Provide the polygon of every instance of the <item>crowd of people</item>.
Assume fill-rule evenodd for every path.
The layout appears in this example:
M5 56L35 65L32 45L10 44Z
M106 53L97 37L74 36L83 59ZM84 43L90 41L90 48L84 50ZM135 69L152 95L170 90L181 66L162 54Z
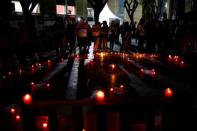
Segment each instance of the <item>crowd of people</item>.
M90 26L87 21L83 19L79 22L72 20L68 20L65 29L66 35L64 36L66 41L66 46L70 47L72 51L74 47L79 46L80 50L82 49L86 49L90 46L91 42L94 42L94 51L107 50L114 51L114 45L116 44L120 46L120 51L128 52L134 50L138 52L155 53L155 52L159 53L163 53L171 51L180 52L182 47L181 42L182 36L183 38L185 28L182 23L174 20L169 20L165 17L161 20L153 19L149 21L145 21L142 17L139 22L130 23L126 21L121 24L115 21L112 21L108 24L105 20L101 23L96 21L94 25ZM72 32L71 29L69 29L72 28Z
M169 20L165 18L162 20L153 19L147 22L144 18L141 18L139 22L130 23L126 21L121 24L116 21L112 21L108 24L105 20L101 23L96 21L94 25L89 25L87 20L81 18L80 22L73 18L57 18L55 22L51 27L45 28L38 32L36 41L31 38L25 28L23 23L19 22L17 28L13 28L8 22L1 20L0 45L0 50L1 55L0 64L1 67L11 65L9 59L12 58L11 63L13 63L13 57L17 57L19 60L19 64L24 64L26 60L26 56L30 56L35 62L35 52L39 57L39 51L47 48L56 50L56 55L60 57L64 55L67 50L69 54L76 53L76 48L79 47L79 53L82 54L87 53L92 42L94 43L94 52L101 51L114 51L114 46L115 44L120 46L120 51L128 52L132 50L139 52L145 52L152 53L156 52L160 53L164 53L171 50L180 51L181 49L181 39L184 34L185 28L181 22Z

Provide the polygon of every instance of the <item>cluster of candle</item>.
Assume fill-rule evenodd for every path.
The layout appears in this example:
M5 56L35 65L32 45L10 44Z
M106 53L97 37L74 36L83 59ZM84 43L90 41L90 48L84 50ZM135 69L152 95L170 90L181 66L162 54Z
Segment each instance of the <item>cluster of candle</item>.
M47 62L40 63L36 63L31 65L29 69L28 67L25 69L19 68L15 71L8 71L7 74L2 75L1 78L5 79L7 78L9 79L14 77L15 76L23 76L23 74L29 74L27 73L31 72L31 74L35 74L37 72L41 71L41 70L44 66L48 66L46 67L50 68L52 64L52 61L51 60L47 60Z
M32 81L30 85L31 85L31 91L33 92L40 89L45 89L49 91L51 88L51 84L48 82L44 82L40 84L36 84L36 83Z
M147 69L141 68L140 70L140 74L141 76L148 75L148 76L155 77L156 75L156 70L154 69Z
M176 55L172 56L174 55L168 55L168 61L172 64L178 65L183 67L184 65L185 67L185 62L184 61L180 56Z
M7 109L9 110L8 111L12 117L13 118L15 119L15 122L19 123L20 122L21 124L22 121L21 116L20 109L19 109L15 107L11 107ZM48 120L43 121L36 124L40 124L35 126L38 126L36 127L45 131L48 131L49 127L48 129Z
M21 120L20 110L14 107L10 107L9 109L8 107L8 112L10 112L11 116L17 121L15 122L20 122Z
M141 53L134 53L133 56L134 58L139 59L146 57L145 56L145 54Z
M154 58L158 58L159 57L158 54L151 54L139 53L135 53L134 52L133 57L137 59L149 58L153 59Z
M109 88L109 93L111 97L115 95L116 93L116 95L120 95L124 93L125 93L125 89L124 85L121 84L119 87L113 87ZM96 93L96 100L99 102L103 102L104 101L106 96L105 97L105 92L101 90L97 90Z
M112 87L109 89L111 97L112 96L115 94L123 94L125 92L124 85L120 85L119 87Z

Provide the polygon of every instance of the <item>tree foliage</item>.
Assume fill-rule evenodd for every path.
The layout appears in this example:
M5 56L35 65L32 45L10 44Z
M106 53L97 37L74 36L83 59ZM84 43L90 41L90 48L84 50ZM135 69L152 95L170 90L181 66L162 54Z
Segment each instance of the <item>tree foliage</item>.
M152 4L151 3L152 9L153 17L157 19L161 16L162 7L164 2L164 0L154 0Z
M138 7L138 3L139 4L137 0L125 0L124 2L124 6L128 14L132 24L134 23L134 20L133 16L137 7Z
M32 12L35 7L40 1L41 0L19 0L20 3L23 10L23 12L28 13L32 13Z
M102 10L107 2L109 1L107 0L88 0L89 4L91 5L94 10L94 13L95 21L97 21L98 23L99 19L99 15Z
M141 0L141 1L143 8L143 16L147 18L147 19L151 19L153 18L157 19L161 16L162 8L164 4L164 0Z
M30 38L36 42L33 44L37 43L37 30L35 26L35 20L33 15L32 14L33 10L35 7L40 1L41 0L19 0L20 3L23 11L24 22L25 28L27 32L28 33Z

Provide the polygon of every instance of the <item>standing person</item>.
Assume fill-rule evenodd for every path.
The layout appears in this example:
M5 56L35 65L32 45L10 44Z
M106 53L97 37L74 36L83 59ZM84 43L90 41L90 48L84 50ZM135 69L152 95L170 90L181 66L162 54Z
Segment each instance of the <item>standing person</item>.
M145 25L145 30L146 34L145 32L146 43L146 47L145 51L148 53L153 53L155 50L155 42L154 38L155 40L154 36L155 38L154 34L155 30L154 26L154 22L152 18L151 20L147 21Z
M114 51L113 50L114 45L117 32L117 30L116 25L114 21L112 21L110 26L109 27L109 35L110 47L110 51Z
M117 22L116 25L117 33L116 31L115 38L115 43L118 45L120 45L119 39L120 33L120 23Z
M101 29L100 24L99 22L95 22L95 23L92 27L92 35L94 42L94 51L97 51L98 49L99 43L100 29Z
M56 53L58 57L62 57L64 54L63 37L64 39L64 24L63 19L59 18L57 18L55 24L53 26L54 39L54 43L56 48Z
M101 49L103 50L107 49L107 45L108 35L109 28L107 24L107 21L103 21L100 32L100 38L101 42L100 40Z
M91 45L92 39L92 31L90 30L92 30L89 24L88 25L88 21L86 21L86 22L88 26L88 34L87 38L88 36L87 49L87 53L89 53L89 49Z
M76 31L77 39L78 44L80 53L82 53L82 51L86 51L87 50L86 47L88 43L88 33L90 30L88 23L83 19L80 21L79 22L76 27Z
M66 35L65 33L67 41L67 47L69 43L69 53L72 54L74 52L75 54L74 47L75 49L75 44L76 38L75 29L76 25L75 24L75 20L74 19L70 19L68 22L66 29Z
M137 27L137 22L136 21L133 23L131 23L131 34L132 38L136 38L136 32L137 28L136 25Z
M163 18L164 16L162 23L162 33L163 47L164 50L161 52L165 53L167 51L171 50L172 46L172 39L171 34L170 30L171 32L170 25L170 21L171 20L167 19L167 15L166 14L162 14L164 15Z
M124 22L122 26L121 25L121 30L122 44L121 49L122 51L126 51L127 52L130 45L128 44L130 44L129 41L130 41L131 27L129 26L129 22Z
M143 52L144 51L144 47L145 35L144 24L145 22L143 18L141 18L137 26L137 29L136 34L138 38L138 50L139 52Z

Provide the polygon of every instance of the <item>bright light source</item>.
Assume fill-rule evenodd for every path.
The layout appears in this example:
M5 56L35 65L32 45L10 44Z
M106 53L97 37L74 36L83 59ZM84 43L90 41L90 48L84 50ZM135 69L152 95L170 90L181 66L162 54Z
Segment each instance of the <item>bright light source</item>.
M36 84L33 82L31 82L31 86L34 86Z
M114 68L115 70L116 65L115 64L111 64L112 71Z
M102 52L100 54L102 58L104 55L104 53Z
M48 63L51 63L51 60L48 60Z
M113 92L115 90L112 88L110 88L110 91Z
M11 70L10 72L9 70L8 75L11 76L12 74Z
M166 88L164 94L165 92L165 96L168 97L172 97L173 95L173 90L169 88Z
M99 90L96 92L96 99L99 101L103 101L105 97L105 95L103 91Z
M42 125L42 127L46 129L47 127L48 129L48 123L44 122Z
M47 83L46 86L49 87L50 87L50 83Z
M81 21L81 17L78 17L77 20L78 22Z
M32 102L32 96L29 94L25 94L23 97L23 102L27 105L31 104Z
M16 111L13 107L12 109L11 107L10 112L14 114Z
M16 117L15 117L18 122L21 118L20 115L16 115Z
M22 69L20 69L18 70L20 75L22 74Z
M153 76L157 74L156 73L155 69L152 69L152 74Z

